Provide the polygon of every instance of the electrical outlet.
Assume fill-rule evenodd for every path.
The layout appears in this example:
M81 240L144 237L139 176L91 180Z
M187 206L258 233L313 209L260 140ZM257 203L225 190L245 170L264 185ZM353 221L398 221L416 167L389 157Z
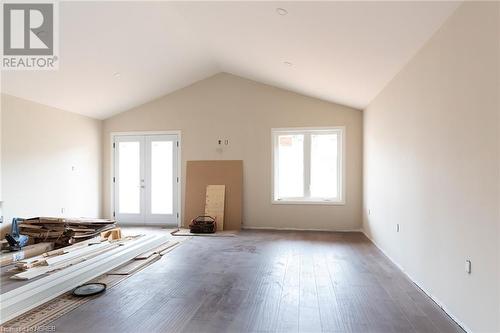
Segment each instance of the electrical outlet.
M368 209L368 215L371 215L371 209Z
M61 208L61 214L64 214L65 210L65 208Z
M400 223L396 224L396 230L399 234L400 230L400 224L398 224Z
M465 271L467 274L471 274L471 260L466 260L465 263Z

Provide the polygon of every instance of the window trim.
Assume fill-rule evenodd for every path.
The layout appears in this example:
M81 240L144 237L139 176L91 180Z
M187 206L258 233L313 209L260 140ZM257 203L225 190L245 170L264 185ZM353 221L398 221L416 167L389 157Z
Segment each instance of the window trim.
M332 126L330 127L303 127L281 128L271 128L271 203L278 205L346 205L346 149L346 126ZM340 150L339 155L341 158L338 166L340 169L339 190L340 196L338 200L319 200L316 198L289 198L285 200L279 200L275 199L275 190L277 187L275 173L276 172L275 167L276 166L278 157L275 151L277 147L277 138L279 134L302 134L305 132L334 132L339 134L340 140L339 148ZM310 159L310 144L306 145L304 140L304 159ZM304 163L304 172L306 176L309 171L310 165L310 160L308 163Z

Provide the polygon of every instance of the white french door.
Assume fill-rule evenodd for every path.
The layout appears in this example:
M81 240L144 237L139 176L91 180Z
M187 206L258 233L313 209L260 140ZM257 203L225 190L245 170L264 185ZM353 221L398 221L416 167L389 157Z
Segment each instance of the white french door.
M178 225L178 189L179 183L178 166L179 152L178 135L123 135L115 136L113 141L114 157L114 175L113 179L114 191L114 216L119 223L130 224L165 224Z

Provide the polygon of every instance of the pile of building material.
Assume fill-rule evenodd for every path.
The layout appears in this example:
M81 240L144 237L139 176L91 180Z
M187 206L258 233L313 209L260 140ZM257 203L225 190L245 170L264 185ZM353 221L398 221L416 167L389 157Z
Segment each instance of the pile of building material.
M62 249L50 251L41 255L25 260L18 261L14 268L19 271L10 278L27 280L25 284L13 290L0 294L0 325L80 285L115 269L138 257L148 257L148 254L154 255L167 250L170 245L164 245L170 239L165 235L153 235L147 236L141 235L123 238L119 240L102 240L100 237L82 242ZM131 271L137 267L126 267Z
M50 242L45 242L26 246L18 251L2 251L0 257L0 265L1 267L12 264L12 263L41 254L48 251L53 250L54 244Z
M32 332L36 331L39 327L46 326L83 304L95 298L93 297L75 297L70 291L28 311L17 317L1 324L3 330L14 332L22 332L20 331ZM117 268L89 281L89 282L102 283L106 284L108 290L123 281L137 272L147 267L154 262L179 246L185 241L192 237L187 237L181 238L179 237L175 240L168 241L155 248L142 253ZM53 256L60 249L55 251L50 251L49 256Z
M37 217L24 220L19 226L21 234L29 236L33 239L35 243L44 242L54 242L59 247L90 239L98 235L107 230L116 228L116 220L100 219L74 218L70 219L66 218Z

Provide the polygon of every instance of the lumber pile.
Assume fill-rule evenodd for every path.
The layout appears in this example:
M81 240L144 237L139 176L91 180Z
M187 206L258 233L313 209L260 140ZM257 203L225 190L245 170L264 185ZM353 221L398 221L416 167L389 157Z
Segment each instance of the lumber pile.
M113 241L103 240L99 237L88 241L79 243L65 248L44 253L42 255L19 261L14 264L18 274L11 276L11 279L28 280L56 271L69 267L100 255L127 243L137 237L128 237L118 241Z
M15 268L22 271L10 277L14 279L29 280L17 288L0 294L0 325L82 284L98 277L121 266L131 260L152 250L159 251L160 246L169 241L165 235L136 235L117 240L101 240L101 237L78 243L65 248L48 252L40 256L17 262Z
M33 239L35 243L44 242L54 242L57 247L65 246L89 239L99 235L107 230L116 228L116 221L105 219L71 218L38 217L29 219L23 221L19 226L21 234L26 235Z

